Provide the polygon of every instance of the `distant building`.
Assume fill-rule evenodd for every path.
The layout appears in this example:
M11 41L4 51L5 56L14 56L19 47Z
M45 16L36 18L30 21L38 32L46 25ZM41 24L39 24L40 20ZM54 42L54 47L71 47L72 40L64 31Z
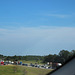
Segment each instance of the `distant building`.
M52 62L47 62L48 65L52 65Z
M73 57L66 62L60 67L47 74L48 75L75 75L75 54Z

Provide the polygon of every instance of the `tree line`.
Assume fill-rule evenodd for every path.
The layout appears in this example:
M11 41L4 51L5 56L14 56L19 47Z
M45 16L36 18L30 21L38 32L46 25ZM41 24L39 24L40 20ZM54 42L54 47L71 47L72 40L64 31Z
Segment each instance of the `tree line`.
M70 51L66 50L62 50L57 54L51 54L44 56L38 56L34 55L33 57L33 55L23 56L15 56L17 55L11 56L5 56L0 54L0 59L7 60L15 61L16 60L23 60L28 61L35 60L36 62L41 60L43 63L52 62L57 63L58 62L63 63L73 56L75 54L75 50Z
M7 60L15 61L16 60L21 60L30 61L34 60L37 61L45 59L44 58L44 56L40 56L32 55L20 56L15 56L17 55L11 56L4 56L0 54L0 59Z
M63 64L65 62L74 55L75 55L75 50L73 50L70 52L67 50L62 50L57 54L59 55L53 54L55 55L50 54L46 56L45 56L43 61L44 63L48 62L52 62L57 63L58 62Z

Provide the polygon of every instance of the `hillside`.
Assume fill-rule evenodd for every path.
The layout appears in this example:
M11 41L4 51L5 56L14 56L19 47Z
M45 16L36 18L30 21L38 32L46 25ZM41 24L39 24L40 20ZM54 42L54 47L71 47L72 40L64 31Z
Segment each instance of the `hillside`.
M0 66L0 75L45 75L49 72L53 70L44 69L34 68L30 67L18 66L8 65L6 66Z

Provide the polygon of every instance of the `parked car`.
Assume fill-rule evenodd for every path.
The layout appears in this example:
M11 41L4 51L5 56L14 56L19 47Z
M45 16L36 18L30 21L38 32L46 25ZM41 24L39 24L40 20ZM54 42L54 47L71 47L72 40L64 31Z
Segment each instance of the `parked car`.
M4 62L4 65L8 65L8 63L6 62Z
M28 66L28 64L23 64L25 63L21 64L24 66Z

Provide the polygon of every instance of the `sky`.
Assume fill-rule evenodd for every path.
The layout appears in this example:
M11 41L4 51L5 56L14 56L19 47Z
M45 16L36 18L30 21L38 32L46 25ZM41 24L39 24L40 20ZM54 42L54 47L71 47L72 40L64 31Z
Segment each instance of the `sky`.
M44 55L53 54L57 54L61 51L59 50L69 50L67 51L75 50L75 0L1 0L0 3L0 54L12 56L13 55Z

